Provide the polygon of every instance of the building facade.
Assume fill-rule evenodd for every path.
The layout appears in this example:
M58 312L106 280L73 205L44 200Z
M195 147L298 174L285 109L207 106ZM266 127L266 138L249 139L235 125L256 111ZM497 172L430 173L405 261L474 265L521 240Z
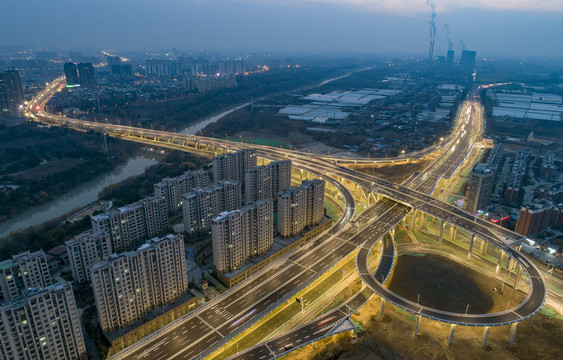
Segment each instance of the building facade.
M193 190L191 189L206 187L209 183L209 177L206 171L200 169L196 171L189 171L177 177L164 179L160 182L154 185L154 189L155 197L164 198L166 202L168 211L170 215L178 213L182 210L182 196Z
M5 302L9 302L20 295L24 291L44 288L53 284L50 274L46 254L41 250L34 252L27 251L13 256L12 259L5 260L0 263L0 287Z
M220 181L219 183L202 188L196 189L182 197L182 203L184 226L186 233L193 236L208 233L211 229L211 220L220 213L224 211L230 211L241 208L242 204L241 183L234 181Z
M515 230L516 232L525 236L534 236L546 231L552 222L553 212L554 207L550 201L539 201L535 203L521 208ZM553 220L557 221L555 217Z
M245 171L257 165L256 149L245 149L232 153L228 153L216 156L213 159L213 181L216 182L224 180L237 181L242 183L244 180Z
M72 288L69 282L61 282L39 290L33 290L24 292L23 296L7 305L0 307L0 359L51 359L55 360L78 359L86 359L87 355L78 312Z
M79 63L77 67L80 86L84 88L96 88L97 84L94 68L91 63Z
M470 173L468 198L465 208L469 213L475 213L478 209L482 209L490 203L495 178L493 170L484 163L478 163Z
M322 220L324 216L324 195L325 181L316 179L314 180L303 181L300 187L280 192L278 196L278 219L277 228L280 235L287 238L296 236L305 228L319 224Z
M19 116L19 105L24 103L23 89L22 88L21 79L18 71L14 70L8 70L0 73L0 118L7 118Z
M279 192L289 189L291 186L291 160L284 160L282 161L276 161L264 166L258 166L245 170L245 203L251 203L259 200L268 199L273 199L276 203Z
M64 68L65 77L66 81L66 86L69 87L76 86L80 84L79 80L77 67L76 64L72 63L73 62L69 62L64 64L63 68Z
M104 232L95 232L92 230L88 230L65 242L66 247L73 278L78 283L90 282L89 268L94 264L101 261L112 253L111 241L109 235Z
M104 260L92 266L90 270L90 274L101 328L104 332L108 332L123 328L133 323L150 310L172 303L183 295L188 289L183 237L179 235L168 235L162 238L153 238L134 251L111 255Z
M91 219L92 229L96 232L104 232L110 235L111 246L114 251L122 251L133 248L149 238L163 234L168 229L168 214L165 199L157 197L148 197L135 203L94 216Z
M223 212L213 219L211 226L213 254L213 262L214 266L218 272L225 273L231 272L241 267L247 259L264 254L270 250L273 244L273 203L271 199L257 201L253 204L247 205L239 210Z

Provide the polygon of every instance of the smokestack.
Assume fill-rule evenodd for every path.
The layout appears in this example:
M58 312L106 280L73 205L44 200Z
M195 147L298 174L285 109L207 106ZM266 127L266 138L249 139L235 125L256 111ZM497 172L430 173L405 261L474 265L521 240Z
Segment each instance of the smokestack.
M428 56L428 61L430 64L433 60L433 56L434 46L435 41L431 39L430 44Z
M434 46L436 34L436 24L435 20L436 16L436 5L434 0L426 0L426 4L431 7L431 20L429 24L430 46L428 56L428 61L430 64L433 60L433 56Z
M446 23L444 26L446 31L448 46L448 50L453 50L453 44L451 40L450 29L448 25Z

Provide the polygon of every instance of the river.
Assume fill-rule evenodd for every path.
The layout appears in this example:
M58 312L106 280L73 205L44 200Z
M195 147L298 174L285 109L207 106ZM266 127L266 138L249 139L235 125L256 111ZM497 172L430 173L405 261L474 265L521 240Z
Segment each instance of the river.
M55 200L29 210L4 222L0 223L0 238L7 236L10 232L40 224L68 213L73 210L84 207L97 200L99 192L105 187L113 183L117 183L129 177L143 174L146 168L157 163L157 161L139 156L131 158L124 164L117 167L109 173L95 178L74 188L70 191Z
M145 169L151 165L157 163L157 161L141 157L132 158L125 164L116 168L110 173L99 177L80 185L58 199L29 210L0 224L0 238L4 237L11 232L21 229L40 224L68 213L73 210L84 207L98 199L98 193L105 187L112 183L117 183L131 176L135 176L144 173ZM229 114L246 106L251 104L251 101L246 103L237 105L219 113L202 119L190 125L180 133L194 135L208 125L217 121ZM354 71L341 76L324 80L324 81L309 88L314 88L351 75ZM264 97L256 100L257 101L262 100Z
M215 115L210 116L196 122L180 132L183 134L196 135L196 133L203 129L208 125L217 121L229 114L246 106L251 104L251 102L248 102L241 105L238 105L234 107Z
M186 128L179 132L183 134L196 135L200 131L210 124L216 122L224 117L229 114L246 106L251 104L251 102L246 102L246 103L237 105L233 107L214 115L209 116L202 119L190 125ZM364 68L350 72L340 76L332 78L327 79L317 84L308 87L300 88L300 90L304 90L316 88L337 80L345 78L357 72L372 69L371 68ZM265 96L255 99L255 101L261 101L267 97L272 96L279 94L285 93L288 91L283 91L278 93Z

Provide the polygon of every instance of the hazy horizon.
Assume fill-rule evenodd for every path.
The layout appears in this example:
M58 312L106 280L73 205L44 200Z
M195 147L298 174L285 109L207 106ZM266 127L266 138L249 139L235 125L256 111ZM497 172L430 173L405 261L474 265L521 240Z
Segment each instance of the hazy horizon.
M116 1L100 0L94 3L80 3L67 0L48 2L32 0L1 5L0 10L7 15L0 24L0 32L11 36L0 39L0 46L29 47L39 49L115 49L121 51L138 51L144 49L206 49L210 51L233 51L287 53L380 54L417 55L422 58L427 54L432 30L431 19L433 1L417 0L302 0L259 1L253 0L124 0ZM450 46L458 53L464 48L477 51L479 57L536 57L563 58L563 48L557 42L563 30L563 2L544 0L539 7L529 0L501 0L492 5L483 0L468 4L457 0L435 1L435 55L444 55Z

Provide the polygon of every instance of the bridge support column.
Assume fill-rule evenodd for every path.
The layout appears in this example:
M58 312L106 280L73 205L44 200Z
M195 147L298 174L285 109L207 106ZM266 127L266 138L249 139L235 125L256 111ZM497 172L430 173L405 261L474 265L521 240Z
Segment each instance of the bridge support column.
M528 325L530 328L533 324L534 319L535 315L531 315L533 316L530 316L528 323Z
M457 229L458 228L453 225L451 225L450 232L450 241L452 241L453 242L455 238L457 230Z
M390 232L392 241L395 242L395 228L392 228Z
M486 348L489 335L490 331L490 327L489 326L485 326L483 330L484 330L483 333L481 340L483 348Z
M413 336L416 337L418 336L419 327L421 318L421 316L416 316L416 323L414 332Z
M497 274L498 275L502 266L502 264L504 256L504 253L501 249L500 251L500 256L499 261L496 268L495 274Z
M482 241L480 249L480 254L482 257L485 253L487 249L488 244L486 240L484 239L482 239Z
M455 329L456 325L457 324L451 324L449 336L448 341L448 345L451 346L453 342Z
M384 314L384 309L385 301L382 297L381 300L380 315L383 316Z
M440 230L439 241L439 245L442 245L443 233L446 222L443 219L442 221Z
M472 233L470 244L468 253L467 258L469 261L471 258L476 235L473 234Z
M417 209L413 208L412 222L411 231L414 231L415 230L416 218L417 213Z
M518 288L519 283L522 275L523 268L521 267L519 267L517 275L515 281L514 285L514 289L517 290Z
M508 340L510 344L513 344L515 339L516 334L518 325L518 323L513 323L511 326L509 334Z

